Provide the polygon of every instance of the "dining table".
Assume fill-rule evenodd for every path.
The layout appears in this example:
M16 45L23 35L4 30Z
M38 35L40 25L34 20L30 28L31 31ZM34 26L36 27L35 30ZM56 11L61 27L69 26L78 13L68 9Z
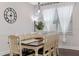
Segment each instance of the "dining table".
M38 51L41 47L42 49L44 45L44 41L39 39L32 39L28 40L25 40L21 42L22 46L22 48L24 48L31 49L35 51L35 56L36 56L40 55L38 53Z

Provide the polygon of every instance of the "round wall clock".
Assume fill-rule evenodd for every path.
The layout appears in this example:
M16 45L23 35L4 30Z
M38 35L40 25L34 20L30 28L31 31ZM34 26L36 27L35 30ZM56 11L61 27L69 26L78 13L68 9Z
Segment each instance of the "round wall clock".
M16 21L17 17L17 15L16 11L12 8L9 7L5 9L4 14L5 21L11 24L12 24Z

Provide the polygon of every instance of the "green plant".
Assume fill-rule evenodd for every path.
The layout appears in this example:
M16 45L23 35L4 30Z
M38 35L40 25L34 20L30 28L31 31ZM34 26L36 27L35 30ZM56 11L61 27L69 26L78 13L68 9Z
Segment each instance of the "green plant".
M35 27L39 30L43 30L44 26L44 23L41 21L37 21L39 22L35 22Z

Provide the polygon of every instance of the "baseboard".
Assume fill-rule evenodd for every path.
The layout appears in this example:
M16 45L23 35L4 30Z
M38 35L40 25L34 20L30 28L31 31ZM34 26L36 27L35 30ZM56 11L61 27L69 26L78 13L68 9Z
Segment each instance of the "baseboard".
M59 48L70 49L75 50L79 50L79 47L77 46L59 46Z
M3 56L10 53L10 51L1 51L0 54L0 56Z
M10 56L10 54L4 54L6 55L2 55L5 56Z

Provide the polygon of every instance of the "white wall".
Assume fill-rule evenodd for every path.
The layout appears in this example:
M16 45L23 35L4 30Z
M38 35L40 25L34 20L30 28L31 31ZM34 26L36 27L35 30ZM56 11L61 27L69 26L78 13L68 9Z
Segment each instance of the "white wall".
M28 32L28 33L33 30L32 22L30 17L31 17L32 10L32 6L26 3L0 3L0 32L1 36L3 34L10 34L19 33L23 33ZM14 8L17 13L17 21L16 22L12 24L8 24L4 19L4 11L7 7L11 7Z
M0 6L0 55L5 55L3 54L9 53L8 42L8 35L13 34L20 34L33 32L33 23L31 19L32 12L33 10L33 6L27 3L22 2L24 3L10 3L6 2L8 3L2 3L1 1ZM4 10L8 7L14 8L17 13L17 19L15 23L11 24L7 23L4 18Z

